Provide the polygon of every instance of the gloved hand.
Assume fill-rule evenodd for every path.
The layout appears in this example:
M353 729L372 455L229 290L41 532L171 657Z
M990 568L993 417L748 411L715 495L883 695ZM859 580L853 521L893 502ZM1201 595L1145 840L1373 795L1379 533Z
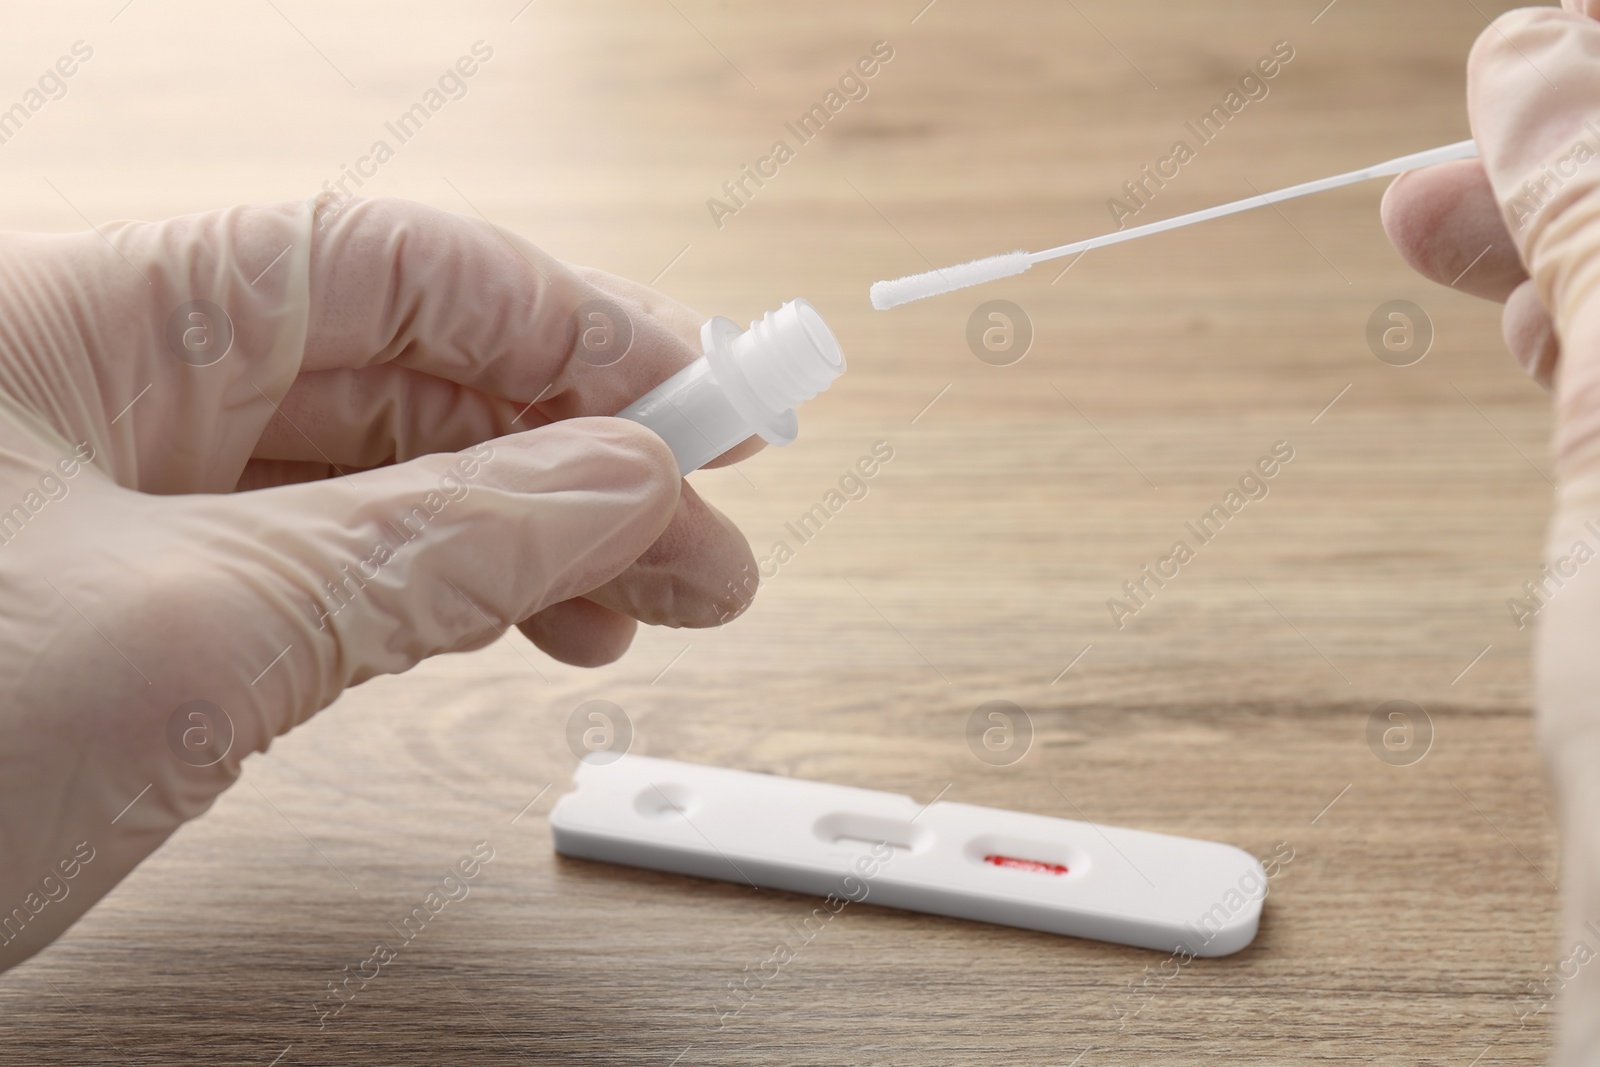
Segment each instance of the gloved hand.
M1484 295L1508 300L1504 328L1512 350L1534 376L1554 386L1557 499L1545 556L1563 582L1536 616L1536 702L1541 745L1558 804L1562 836L1563 935L1552 953L1552 971L1531 976L1518 1014L1535 1015L1559 989L1557 1063L1600 1063L1600 654L1600 535L1600 337L1600 21L1600 0L1567 0L1566 9L1523 9L1499 17L1475 44L1468 65L1468 114L1484 160L1433 168L1398 178L1385 199L1385 225L1405 256L1431 277L1448 282L1489 244L1494 248L1460 283Z
M729 582L754 565L743 536L678 478L671 453L650 431L609 416L698 356L699 316L642 286L565 265L487 224L395 200L237 208L151 224L115 223L85 234L0 234L0 968L12 966L49 942L237 777L241 760L371 676L404 671L428 655L483 647L514 625L552 656L579 665L609 662L625 650L637 623L708 627L743 606ZM632 346L620 360L585 358L576 311L592 300L631 320Z

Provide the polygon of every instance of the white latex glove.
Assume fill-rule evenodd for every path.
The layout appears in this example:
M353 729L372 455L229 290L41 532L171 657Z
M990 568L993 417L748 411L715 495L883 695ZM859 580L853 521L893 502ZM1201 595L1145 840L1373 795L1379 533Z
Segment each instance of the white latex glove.
M1484 160L1422 171L1397 179L1385 201L1385 225L1406 257L1439 281L1493 243L1487 270L1473 269L1480 294L1509 300L1505 316L1507 340L1525 369L1554 388L1556 411L1555 460L1559 488L1545 556L1564 581L1537 616L1536 699L1541 745L1558 804L1562 836L1563 933L1546 972L1531 976L1518 1014L1535 1014L1558 992L1559 1012L1556 1063L1600 1064L1600 652L1600 560L1600 418L1600 21L1600 1L1569 0L1566 9L1524 9L1505 14L1479 37L1468 63L1468 113ZM1587 562L1575 562L1577 542L1586 546Z
M681 482L667 447L642 427L606 416L697 357L699 316L640 285L568 266L485 224L400 201L370 200L332 208L298 203L213 212L155 224L115 223L85 234L0 234L0 969L16 964L48 943L238 776L240 762L368 677L404 671L428 655L483 647L515 624L550 655L582 665L611 661L624 651L638 621L706 627L743 606L729 582L754 564L741 534ZM631 319L633 346L618 363L576 357L579 306L597 299Z

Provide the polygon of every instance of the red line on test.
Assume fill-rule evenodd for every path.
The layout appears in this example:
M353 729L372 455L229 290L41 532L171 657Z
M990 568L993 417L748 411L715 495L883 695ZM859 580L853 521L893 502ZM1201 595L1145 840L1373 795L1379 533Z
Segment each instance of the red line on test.
M1063 875L1068 873L1068 867L1061 865L994 854L990 854L984 857L985 862L996 866L1039 873L1046 873L1056 875Z

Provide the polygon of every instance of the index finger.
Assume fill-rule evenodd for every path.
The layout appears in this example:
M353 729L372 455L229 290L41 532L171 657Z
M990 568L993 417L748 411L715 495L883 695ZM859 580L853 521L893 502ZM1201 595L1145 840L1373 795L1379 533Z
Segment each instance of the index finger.
M1381 206L1382 224L1392 244L1415 271L1438 283L1503 303L1527 277L1516 246L1508 232L1481 161L1472 159L1440 164L1398 175L1385 193Z
M402 200L372 199L319 207L309 268L311 303L303 370L370 367L388 363L411 368L521 404L536 403L551 419L614 413L700 356L697 327L702 318L673 300L639 286L649 297L601 282L607 276L571 268L515 234L481 221Z

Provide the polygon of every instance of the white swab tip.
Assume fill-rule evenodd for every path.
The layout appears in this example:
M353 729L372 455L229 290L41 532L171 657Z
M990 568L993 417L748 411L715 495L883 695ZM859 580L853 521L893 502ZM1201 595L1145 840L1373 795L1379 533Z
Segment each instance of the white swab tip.
M1020 250L893 280L878 281L870 287L871 304L878 310L885 310L907 303L1023 273L1032 266L1031 254Z

